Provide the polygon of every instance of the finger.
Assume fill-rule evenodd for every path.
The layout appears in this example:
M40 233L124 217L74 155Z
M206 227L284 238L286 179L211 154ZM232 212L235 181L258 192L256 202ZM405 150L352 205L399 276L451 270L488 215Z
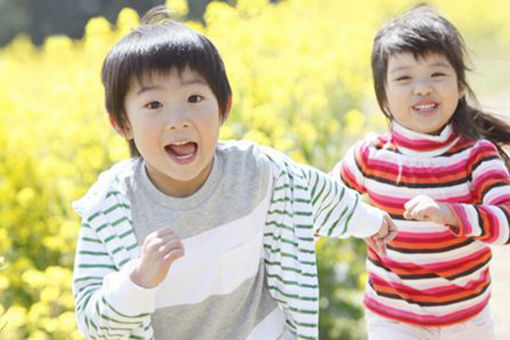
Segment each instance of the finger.
M170 266L173 262L179 258L184 256L184 248L178 248L180 249L175 249L169 252L164 258L164 262L163 262L165 266Z
M374 240L372 237L368 237L370 238L366 238L365 240L367 244L371 249L377 253L379 253L379 246Z
M174 234L175 236L175 231L170 227L165 227L160 229L159 229L152 234L157 237L163 237L167 235L171 235Z
M391 241L392 240L397 236L398 232L398 230L395 223L394 222L389 216L386 216L386 220L388 224L388 234L384 239L384 240L386 243Z
M160 246L158 249L158 253L163 256L166 256L166 254L173 250L180 249L184 249L184 247L181 241L177 239L175 239L171 241L161 245Z
M381 239L377 240L376 239L375 243L378 244L379 252L380 255L385 256L387 255L386 243Z
M420 196L418 196L411 199L404 204L404 208L407 210L412 210L412 208L419 204L420 200Z

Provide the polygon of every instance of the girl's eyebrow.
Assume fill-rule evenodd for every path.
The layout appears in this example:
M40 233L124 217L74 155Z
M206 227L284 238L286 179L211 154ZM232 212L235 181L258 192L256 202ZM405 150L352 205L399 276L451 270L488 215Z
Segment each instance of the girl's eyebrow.
M429 65L429 66L434 67L439 67L452 68L450 64L446 62L442 61L437 61L430 64Z
M452 67L449 63L442 61L435 61L428 65L430 67L441 67L451 69ZM398 73L396 72L407 70L412 68L414 66L408 65L403 65L405 66L400 66L390 70L389 73L391 74Z

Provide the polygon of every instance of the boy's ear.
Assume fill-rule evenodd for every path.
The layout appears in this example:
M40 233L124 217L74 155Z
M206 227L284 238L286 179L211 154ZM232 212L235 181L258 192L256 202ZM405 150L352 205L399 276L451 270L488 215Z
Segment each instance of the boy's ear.
M129 140L133 139L131 128L128 121L127 123L126 121L126 125L125 127L121 127L118 123L114 115L110 113L108 114L110 123L116 132L127 140Z
M228 118L229 117L232 106L232 95L229 95L227 99L225 112L221 117L221 122L219 123L223 124Z

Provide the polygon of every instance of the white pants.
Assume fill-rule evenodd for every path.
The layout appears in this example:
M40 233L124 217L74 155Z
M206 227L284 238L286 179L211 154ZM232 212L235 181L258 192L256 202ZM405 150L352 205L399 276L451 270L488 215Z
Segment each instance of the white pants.
M497 340L493 321L490 312L489 306L486 306L477 316L464 322L458 323L450 326L434 327L417 326L383 317L365 308L368 336L368 340Z

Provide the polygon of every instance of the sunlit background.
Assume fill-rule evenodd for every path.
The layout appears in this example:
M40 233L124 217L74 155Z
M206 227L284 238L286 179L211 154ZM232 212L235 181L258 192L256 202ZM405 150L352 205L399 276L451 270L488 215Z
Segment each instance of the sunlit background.
M99 73L104 56L117 40L138 24L139 16L147 8L162 1L122 1L104 0L70 1L20 1L0 0L0 110L0 305L0 339L81 339L74 318L74 303L71 291L72 266L80 220L70 207L71 201L83 195L101 171L128 155L127 145L110 129L103 104L103 93ZM167 3L174 11L175 18L186 22L210 38L218 47L224 59L234 92L233 112L222 132L222 139L244 138L275 147L298 160L328 171L351 144L368 132L383 132L387 125L376 105L370 78L369 57L373 37L384 21L410 7L417 2L397 0L290 0L286 1L244 0L211 3L205 8L207 1L171 1ZM450 0L431 2L463 32L471 53L473 73L468 77L484 108L510 116L510 1ZM362 339L366 338L361 298L366 278L364 271L365 245L358 240L322 241L318 243L321 292L321 339ZM502 311L510 309L510 266L503 264L510 252L498 248L495 264L493 309L501 339L510 338L510 329Z

